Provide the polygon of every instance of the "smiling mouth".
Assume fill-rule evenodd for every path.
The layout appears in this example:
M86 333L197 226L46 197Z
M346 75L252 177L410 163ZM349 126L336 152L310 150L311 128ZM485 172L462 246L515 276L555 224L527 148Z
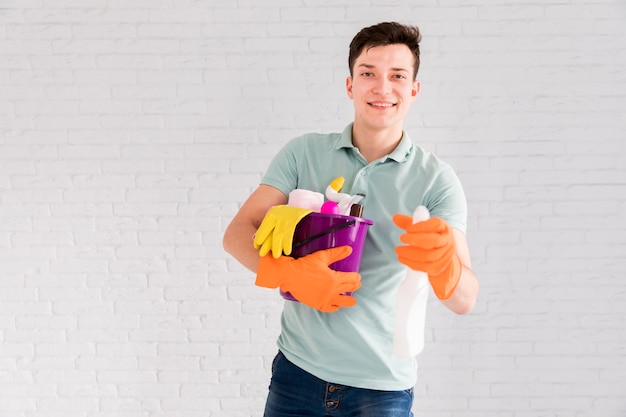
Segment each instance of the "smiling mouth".
M390 108L396 106L396 103L392 103L384 102L385 103L377 102L369 102L368 104L373 107L378 108Z

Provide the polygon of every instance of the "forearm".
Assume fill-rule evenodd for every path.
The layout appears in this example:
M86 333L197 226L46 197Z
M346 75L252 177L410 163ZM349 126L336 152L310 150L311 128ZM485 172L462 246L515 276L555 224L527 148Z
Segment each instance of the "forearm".
M258 250L253 247L253 236L257 229L253 226L248 224L232 223L227 229L223 239L223 246L226 251L245 267L256 274L259 261L259 255Z
M253 237L269 209L273 206L287 203L287 198L282 192L275 188L265 185L261 185L249 197L229 224L223 236L223 248L245 267L256 273L258 268L259 258L259 252L254 247Z

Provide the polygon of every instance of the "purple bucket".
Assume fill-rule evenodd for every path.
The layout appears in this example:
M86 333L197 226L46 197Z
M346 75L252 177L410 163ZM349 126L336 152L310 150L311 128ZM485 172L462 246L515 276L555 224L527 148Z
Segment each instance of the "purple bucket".
M331 269L344 272L358 272L368 227L374 222L365 218L335 214L313 212L303 218L298 224L294 232L292 257L296 258L304 256L319 250L348 245L352 248L352 252L349 256L330 265ZM297 301L289 292L280 291L281 296L286 300ZM350 291L347 295L353 295Z

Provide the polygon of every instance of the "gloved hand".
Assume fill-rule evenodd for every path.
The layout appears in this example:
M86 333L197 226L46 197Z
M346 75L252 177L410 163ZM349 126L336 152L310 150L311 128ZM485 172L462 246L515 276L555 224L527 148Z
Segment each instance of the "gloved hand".
M400 241L408 246L396 246L396 251L399 261L412 269L428 273L429 280L437 297L443 300L448 299L453 293L460 279L462 269L460 260L456 254L454 237L450 226L441 218L433 217L425 221L413 223L411 216L397 214L392 218L395 224L407 232L400 236Z
M277 258L267 255L260 258L255 284L260 287L273 288L280 287L282 291L288 292L301 303L323 312L334 312L343 307L350 307L356 305L355 297L341 294L354 291L360 288L360 274L356 272L341 272L330 269L329 265L347 257L352 252L352 248L347 245L334 248L320 250L296 259L288 256L284 256Z
M285 205L279 205L273 207L268 211L255 235L253 244L256 250L260 248L259 254L263 257L271 250L273 257L278 258L284 253L289 256L292 251L293 236L297 225L305 216L312 212L312 210Z

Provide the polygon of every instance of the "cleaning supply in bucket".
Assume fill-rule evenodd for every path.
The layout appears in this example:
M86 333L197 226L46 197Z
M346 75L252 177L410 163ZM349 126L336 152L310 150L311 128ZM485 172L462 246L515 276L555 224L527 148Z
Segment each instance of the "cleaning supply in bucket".
M324 194L321 193L303 189L294 189L289 193L287 205L295 207L303 208L318 212L321 208L324 203Z
M344 177L337 177L328 185L325 191L325 195L328 200L338 203L339 209L339 214L348 215L352 205L357 203L362 200L366 195L362 193L358 193L354 195L339 192L343 186L345 181Z
M429 286L428 273L407 268L405 279L400 284L397 291L395 324L392 354L402 357L413 357L420 353L424 346L424 335L426 308L428 299ZM430 216L428 209L424 206L418 206L413 214L413 223L428 220Z
M339 214L339 207L337 203L333 201L327 200L329 201L324 202L321 207L319 211L322 213Z
M352 248L352 253L345 258L333 263L329 267L335 271L348 272L358 272L362 255L368 228L373 225L373 221L365 218L329 213L320 213L312 212L302 219L297 225L294 233L291 256L298 258L320 250L347 245ZM297 301L290 293L281 291L281 296L288 300ZM347 296L353 293L346 293Z
M354 203L350 207L350 216L359 217L363 217L363 213L364 209L363 205Z

